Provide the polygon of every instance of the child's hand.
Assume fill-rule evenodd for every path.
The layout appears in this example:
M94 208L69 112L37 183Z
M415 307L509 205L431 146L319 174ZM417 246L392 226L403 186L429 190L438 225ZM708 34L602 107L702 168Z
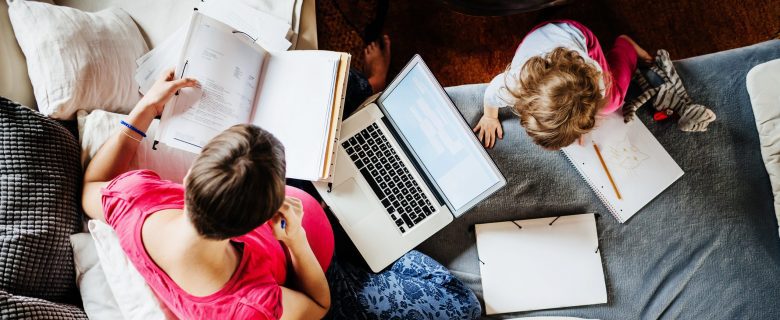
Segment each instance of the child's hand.
M275 238L285 244L291 250L303 244L307 244L306 234L301 224L302 218L304 214L301 202L298 198L286 197L285 201L277 214L269 221L272 225Z
M497 117L492 117L486 114L482 116L482 117L478 123L474 128L473 131L478 134L479 140L483 142L483 145L487 148L491 148L495 145L496 137L501 140L503 137L503 131L501 123Z

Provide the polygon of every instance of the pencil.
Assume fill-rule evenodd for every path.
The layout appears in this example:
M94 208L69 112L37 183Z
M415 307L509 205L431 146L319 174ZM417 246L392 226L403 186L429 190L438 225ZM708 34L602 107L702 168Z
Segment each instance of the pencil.
M602 166L605 171L618 199L622 199L621 195L616 185L606 164L602 156L598 147L594 141L593 146Z

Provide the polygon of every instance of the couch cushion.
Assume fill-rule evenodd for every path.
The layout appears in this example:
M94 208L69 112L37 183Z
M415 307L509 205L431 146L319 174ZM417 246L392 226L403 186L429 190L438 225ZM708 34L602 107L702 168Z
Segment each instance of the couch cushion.
M112 6L121 8L128 12L138 25L150 48L161 42L181 25L185 23L190 15L190 10L198 4L200 0L188 0L168 1L146 0L127 1L123 0L57 0L55 4L77 8L86 11L98 11ZM7 12L8 8L6 1L0 1L0 67L0 96L5 96L19 102L23 105L35 108L36 104L30 80L27 73L26 60L19 47L9 21ZM302 50L317 49L317 38L315 8L315 0L302 0L298 42L296 48ZM43 0L39 2L51 3L51 0ZM253 0L242 0L251 4Z
M80 210L80 194L81 168L79 162L79 147L73 135L60 125L36 112L4 98L0 98L0 289L10 293L56 301L69 301L78 296L75 287L75 273L69 236L82 228Z
M33 86L38 108L43 114L60 119L73 119L77 109L100 109L128 113L141 97L133 77L137 59L148 51L147 46L136 25L127 13L117 8L110 8L99 12L91 13L72 8L25 0L14 0L9 2L9 16L18 42L26 58L28 73Z
M750 96L761 146L761 152L772 186L774 197L775 214L780 222L780 58L754 67L747 75L746 84Z
M16 295L0 290L0 319L24 319L47 320L88 320L87 315L80 309L73 305L56 303L37 298Z

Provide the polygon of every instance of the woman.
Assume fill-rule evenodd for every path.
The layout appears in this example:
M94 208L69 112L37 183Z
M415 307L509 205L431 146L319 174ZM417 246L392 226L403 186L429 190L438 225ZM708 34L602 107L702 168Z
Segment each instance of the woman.
M126 171L153 118L162 113L165 104L177 90L198 85L194 79L174 80L172 71L159 79L123 122L123 127L97 153L85 170L83 206L89 217L106 221L116 230L124 251L163 303L180 319L314 319L324 317L331 306L331 287L338 303L332 313L332 317L375 318L396 315L403 317L425 314L443 318L472 318L479 315L480 309L473 294L438 263L417 252L410 253L383 273L371 274L347 263L335 263L328 269L333 252L333 233L322 209L312 197L297 189L284 186L284 151L280 143L268 132L250 125L237 125L220 134L207 144L193 164L182 185L162 180L150 170ZM382 50L380 62L386 71L389 56ZM389 294L392 300L374 299L370 297ZM325 278L327 269L332 286ZM378 83L359 78L371 84Z

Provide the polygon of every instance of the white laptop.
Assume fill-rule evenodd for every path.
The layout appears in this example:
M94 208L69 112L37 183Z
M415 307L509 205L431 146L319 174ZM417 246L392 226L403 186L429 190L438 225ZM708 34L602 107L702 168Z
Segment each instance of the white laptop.
M343 122L332 185L316 182L316 187L372 270L378 272L462 215L475 205L505 185L506 181L441 86L420 57L416 55L378 98Z

